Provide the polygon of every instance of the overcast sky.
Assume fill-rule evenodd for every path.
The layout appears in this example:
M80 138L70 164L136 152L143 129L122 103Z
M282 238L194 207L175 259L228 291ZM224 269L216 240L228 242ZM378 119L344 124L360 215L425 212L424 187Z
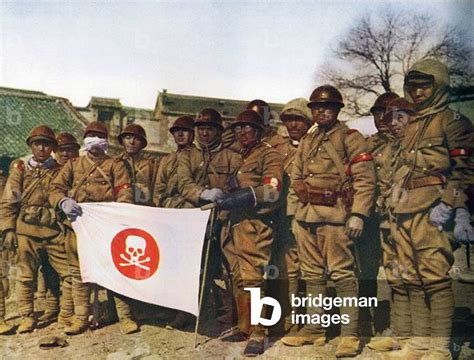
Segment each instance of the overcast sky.
M296 97L308 97L315 84L315 71L328 57L335 43L359 17L370 12L376 12L388 6L426 13L440 18L440 25L445 22L460 24L473 33L473 1L416 0L402 1L237 1L119 1L11 1L0 1L0 86L37 90L68 98L76 105L84 107L92 96L119 97L124 105L154 108L158 90L165 89L173 93L241 99L262 98L270 102L285 102Z

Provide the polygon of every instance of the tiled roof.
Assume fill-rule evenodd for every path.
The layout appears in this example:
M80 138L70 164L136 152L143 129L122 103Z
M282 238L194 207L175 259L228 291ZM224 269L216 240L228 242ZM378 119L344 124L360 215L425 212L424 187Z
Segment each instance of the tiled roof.
M122 105L119 99L114 98L96 97L92 96L89 105L89 107L93 106L97 106L113 108L121 109Z
M2 141L0 141L0 157L5 157L14 158L23 156L29 153L29 149L25 141L31 129L40 124L45 124L49 126L56 132L66 131L71 133L79 139L82 138L83 131L85 127L86 121L74 108L67 99L51 96L41 92L6 88L0 87L0 122L2 129Z
M173 94L166 92L160 92L158 96L161 97L163 108L163 113L174 115L191 114L196 114L204 108L213 108L220 112L225 118L235 118L238 114L244 110L246 105L250 100L246 101L238 100L204 97L185 95ZM272 110L280 113L283 107L283 104L269 103Z

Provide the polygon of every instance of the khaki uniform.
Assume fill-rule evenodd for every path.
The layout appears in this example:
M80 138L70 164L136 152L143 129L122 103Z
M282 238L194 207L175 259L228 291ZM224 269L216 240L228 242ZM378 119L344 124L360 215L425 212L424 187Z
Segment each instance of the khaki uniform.
M349 214L358 214L368 219L374 202L375 184L375 173L373 163L367 155L368 149L366 141L360 133L337 121L332 128L327 131L317 127L303 138L298 148L293 165L291 180L298 200L295 216L295 233L302 277L307 283L307 292L326 294L326 282L328 276L335 282L338 297L357 296L357 282L354 272L354 258L352 253L353 241L344 234L344 226ZM343 169L339 169L334 159L336 153L342 164L350 164L350 171L352 175L354 195L352 205L345 203L341 187L344 180ZM349 315L351 320L348 325L342 325L342 336L357 335L357 310L341 308L341 312ZM305 327L311 333L322 333L323 329L318 324ZM356 161L362 156L370 161ZM307 311L317 311L313 307Z
M48 194L51 188L51 182L60 169L60 165L50 157L47 167L40 166L34 167L29 164L25 164L22 160L16 160L11 164L10 173L1 202L0 215L2 220L1 231L11 230L16 232L18 238L17 259L17 299L19 312L22 317L34 319L34 289L42 256L46 256L49 262L59 275L64 283L70 281L64 241L53 209L48 202Z
M154 205L158 207L173 208L191 208L195 206L183 197L179 191L178 186L178 153L190 151L189 147L185 149L166 155L160 162L154 186L153 201Z
M64 165L52 183L49 198L50 202L56 210L60 201L66 197L71 197L79 203L86 202L109 202L113 201L131 203L133 202L133 194L129 176L123 161L105 156L97 158L86 152L86 155L70 160ZM73 298L76 317L82 321L87 321L90 307L90 289L81 280L76 237L67 219L64 223L66 229L65 233L69 268L73 279ZM115 297L117 311L120 318L126 318L130 316L129 306L121 298Z
M423 103L416 105L416 114L407 124L401 144L403 150L394 166L393 184L390 202L390 223L391 233L396 245L399 262L399 275L408 290L412 320L412 338L409 344L410 348L425 352L430 349L444 356L450 356L448 347L451 332L454 303L451 280L448 272L453 262L453 254L446 232L440 230L429 221L429 211L441 201L455 208L465 206L465 178L468 172L468 159L473 131L472 125L469 120L452 111L448 107L449 95L448 91L449 79L448 71L445 66L433 59L426 59L417 63L409 70L405 83L405 98L414 103L409 88L410 74L420 73L431 76L433 80L433 93L429 104Z
M134 158L125 153L122 153L118 158L122 160L129 174L129 175L133 189L134 199L134 204L149 206L153 206L153 194L154 186L158 165L156 160L144 157L142 153L138 153Z
M297 198L293 191L290 191L290 179L291 171L297 149L298 143L294 143L287 137L285 146L279 146L278 149L283 158L283 169L282 206L279 212L278 221L278 249L275 250L279 255L280 251L285 257L286 270L285 274L290 279L297 279L299 276L299 264L296 243L292 230L292 226L297 203Z
M256 196L257 204L254 209L238 210L231 213L232 241L224 247L225 254L231 253L230 258L236 260L231 269L236 288L242 293L245 287L264 287L264 274L269 264L272 244L274 239L275 221L276 212L281 202L271 197L268 188L274 186L281 188L283 176L282 156L267 143L260 142L251 149L249 153L242 153L242 163L237 172L237 177L240 188L253 187Z
M411 315L416 318L413 322L413 336L427 336L450 337L451 319L454 307L450 276L448 272L454 262L452 250L447 233L438 230L429 220L429 210L441 200L454 207L463 206L465 199L464 194L463 174L466 170L467 156L456 155L456 148L469 148L468 135L473 130L469 121L447 109L429 118L418 118L409 122L405 131L406 135L402 142L404 150L393 177L394 184L391 201L391 233L396 246L396 251L398 258L397 266L391 270L395 278L399 278L408 289L411 305ZM435 313L427 307L428 302L433 310L442 301L444 309ZM427 345L415 341L411 346L424 350ZM432 318L443 316L439 321ZM430 315L432 317L430 330L429 323Z
M265 142L277 150L281 153L284 153L284 149L287 147L288 139L280 135L272 128L267 128L262 139L262 142Z
M219 145L215 151L207 152L196 148L192 148L188 151L180 153L178 157L178 187L180 192L184 198L195 206L201 206L199 198L202 191L206 189L214 188L218 188L226 192L230 191L228 180L230 176L235 174L240 163L238 154Z

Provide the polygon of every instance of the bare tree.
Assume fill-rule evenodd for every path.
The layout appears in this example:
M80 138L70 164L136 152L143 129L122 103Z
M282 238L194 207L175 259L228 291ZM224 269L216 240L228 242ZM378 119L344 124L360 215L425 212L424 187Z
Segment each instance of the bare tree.
M426 15L411 14L389 10L382 13L376 18L368 16L361 18L339 43L334 51L332 62L324 64L318 73L318 80L331 83L338 87L344 94L347 105L344 111L349 114L366 115L375 97L387 91L393 91L400 92L404 74L416 61L428 57L435 57L446 63L450 68L454 85L466 85L472 82L472 69L470 63L472 49L465 33L454 27L448 27L437 31L436 20Z

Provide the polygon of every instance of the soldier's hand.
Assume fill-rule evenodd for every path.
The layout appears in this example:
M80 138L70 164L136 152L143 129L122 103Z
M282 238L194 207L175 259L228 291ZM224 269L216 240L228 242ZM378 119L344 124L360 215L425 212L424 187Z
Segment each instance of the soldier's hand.
M200 199L211 202L216 202L223 199L225 196L224 192L221 189L217 188L213 188L211 189L207 189L203 190L200 196Z
M8 231L4 233L3 238L2 248L7 250L10 251L15 251L18 246L18 242L16 233L12 230L8 230Z
M442 228L451 218L453 214L453 210L452 207L442 202L440 202L440 203L431 209L429 215L429 219L432 224L437 227L442 229Z
M362 234L364 227L364 220L361 218L355 215L351 215L348 220L347 220L345 229L345 233L349 238L354 239L354 240L359 238Z
M70 220L74 221L77 217L82 215L82 209L79 205L74 199L68 198L64 198L59 202L59 206L61 209Z
M454 234L456 241L464 243L474 243L474 230L470 222L470 214L466 209L462 208L458 208L456 211L455 221Z

